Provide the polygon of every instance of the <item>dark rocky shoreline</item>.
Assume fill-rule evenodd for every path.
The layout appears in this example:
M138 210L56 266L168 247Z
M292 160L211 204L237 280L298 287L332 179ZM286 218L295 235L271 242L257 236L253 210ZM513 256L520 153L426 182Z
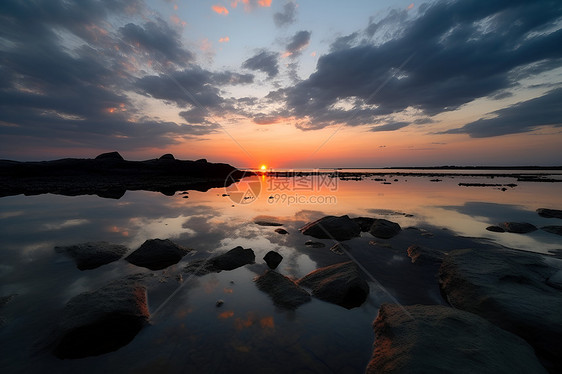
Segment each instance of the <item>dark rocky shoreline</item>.
M142 161L127 161L117 152L103 153L94 159L83 159L69 158L51 161L33 162L20 162L0 159L0 197L18 195L35 195L49 193L71 196L84 195L97 195L101 197L118 199L124 195L127 190L143 190L160 192L166 195L173 195L176 191L189 190L206 191L211 188L226 186L241 178L244 174L231 165L220 163L209 163L204 159L193 161L175 159L173 155L167 154L157 159Z

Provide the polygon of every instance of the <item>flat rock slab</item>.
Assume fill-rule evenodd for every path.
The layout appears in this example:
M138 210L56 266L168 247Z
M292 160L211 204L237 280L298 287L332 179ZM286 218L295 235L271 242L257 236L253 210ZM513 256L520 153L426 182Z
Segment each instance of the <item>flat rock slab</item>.
M185 272L197 275L205 275L214 272L216 273L225 270L233 270L239 267L249 264L253 264L255 261L255 254L252 249L238 246L225 253L206 260L197 260L187 265L184 269Z
M114 351L129 343L148 321L149 317L147 302L146 288L130 278L113 282L95 291L82 293L72 298L63 309L59 328L60 336L53 353L60 358L80 358L90 356L95 356Z
M310 301L311 299L310 295L307 291L300 287L292 280L272 270L267 270L264 274L256 278L255 281L260 290L267 293L272 299L275 305L281 308L288 309L295 309L301 305Z
M184 248L167 239L163 240L159 239L149 239L142 244L138 249L125 258L129 262L134 265L147 268L151 270L160 270L177 263L190 251L190 249Z
M128 250L128 248L122 245L113 244L102 241L100 242L89 242L66 246L57 246L54 248L56 252L65 254L74 259L75 262L78 269L83 270L94 269L106 264L119 260Z
M357 218L352 218L353 221L357 223L360 227L362 232L368 232L373 224L375 220L375 218L367 217L355 217Z
M359 224L351 219L346 215L338 217L336 216L326 216L318 220L306 224L306 225L299 229L304 235L308 235L320 239L348 240L360 236L361 228Z
M385 239L389 239L395 236L400 233L402 229L399 224L385 219L375 219L369 231L374 237Z
M440 265L445 255L442 251L431 248L418 246L419 245L413 245L407 248L407 254L411 259L412 263L420 264L422 265L427 264Z
M350 261L321 268L310 273L297 281L298 285L312 289L312 295L322 300L339 305L348 309L360 306L364 303L370 291L368 283L362 277L358 267L354 262Z
M439 272L441 288L452 306L477 314L497 325L524 338L534 347L539 357L559 370L562 370L562 291L554 286L561 267L560 261L545 255L500 249L476 250L467 249L451 251L444 259Z
M541 216L547 218L558 218L562 219L562 210L551 209L543 208L539 208L538 210L537 208L537 213Z
M372 358L366 370L366 374L385 373L507 373L547 373L536 357L532 348L522 339L496 326L476 315L444 306L431 306L417 305L404 307L394 304L383 304L373 325L376 336Z
M537 227L529 223L523 222L504 222L497 225L502 228L507 232L512 233L518 233L523 234L532 232L537 230Z

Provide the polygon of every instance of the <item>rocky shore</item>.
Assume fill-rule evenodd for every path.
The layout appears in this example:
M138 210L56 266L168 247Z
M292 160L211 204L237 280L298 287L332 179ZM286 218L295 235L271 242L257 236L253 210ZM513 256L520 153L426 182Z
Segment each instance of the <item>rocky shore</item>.
M157 159L142 161L126 161L117 151L98 155L95 159L82 159L70 158L51 161L33 162L23 162L0 160L0 197L23 194L30 195L50 193L70 196L83 195L97 195L101 197L118 199L124 195L127 190L143 190L160 192L166 195L173 195L176 191L189 190L205 191L214 187L223 187L241 178L243 174L231 165L220 163L210 163L203 159L192 161L175 159L173 155L166 154Z

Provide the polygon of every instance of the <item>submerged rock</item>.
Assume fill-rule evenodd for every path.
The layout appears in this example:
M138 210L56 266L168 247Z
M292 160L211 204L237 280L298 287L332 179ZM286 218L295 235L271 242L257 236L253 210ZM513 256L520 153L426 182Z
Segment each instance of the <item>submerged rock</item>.
M185 272L192 273L199 275L205 275L214 272L219 272L225 270L232 270L247 264L251 264L255 262L255 255L252 249L248 248L247 249L240 246L238 246L225 253L206 260L197 260L187 265L184 269Z
M100 242L89 242L66 246L57 246L53 249L59 253L63 253L74 259L75 262L78 269L83 270L93 269L120 259L128 250L128 248L122 245L112 244L102 241Z
M522 339L495 326L477 315L444 306L431 306L417 305L404 307L396 304L383 304L373 325L376 336L372 358L366 369L366 374L385 373L491 373L546 373L534 354L533 349Z
M547 232L559 235L562 235L562 226L545 226L540 228L542 229L542 230Z
M297 281L298 285L312 289L312 295L322 300L339 305L348 309L362 305L366 299L369 293L369 284L361 277L360 270L354 262L350 261L321 268L314 271Z
M283 259L283 257L278 253L274 251L269 251L263 258L270 269L275 269L280 264Z
M280 274L272 270L267 270L263 275L256 277L255 282L260 290L267 293L272 299L276 306L287 309L295 309L301 305L310 301L311 299L310 295L307 291L300 287L293 281L287 277Z
M555 279L560 269L551 264L550 257L544 255L507 250L475 250L467 249L451 251L444 259L439 272L441 288L452 306L480 315L500 327L524 338L535 348L537 355L558 370L562 370L562 345L560 341L562 333L562 291L548 283L548 279Z
M330 249L330 251L336 254L341 255L345 254L346 252L350 250L350 249L346 244L338 242L339 243L334 244Z
M417 245L413 245L407 248L407 254L411 259L412 263L421 264L435 264L440 265L445 255L444 252L432 248L422 247Z
M486 230L493 232L496 232L501 233L505 232L504 228L503 228L499 226L494 225L486 227Z
M541 216L547 218L558 218L562 219L562 210L551 209L543 208L539 208L538 210L537 208L537 213Z
M279 228L275 229L275 231L276 233L284 235L288 234L290 233L286 230L282 228Z
M59 329L59 338L53 353L61 359L94 356L114 351L129 343L148 322L149 314L147 303L146 288L128 279L115 281L95 291L82 293L72 298L63 309Z
M159 239L148 239L138 249L125 258L129 262L134 265L147 268L151 270L158 270L163 269L171 265L178 263L190 250L182 247L174 243L168 239L163 240Z
M272 227L282 226L283 224L281 223L268 221L260 220L255 220L254 223L261 226L274 226Z
M320 242L310 241L310 240L305 242L305 245L312 248L322 248L326 246L324 243Z
M378 238L387 239L391 238L395 236L400 233L401 229L400 225L394 222L383 219L376 219L372 225L369 231L372 235Z
M537 227L529 223L523 222L504 222L497 225L502 228L507 232L512 233L518 233L522 234L532 232L537 230Z
M345 215L340 217L334 216L326 216L318 220L306 224L306 225L299 229L304 235L309 235L319 239L333 239L338 241L351 239L360 235L361 229L358 223L349 218L349 216Z

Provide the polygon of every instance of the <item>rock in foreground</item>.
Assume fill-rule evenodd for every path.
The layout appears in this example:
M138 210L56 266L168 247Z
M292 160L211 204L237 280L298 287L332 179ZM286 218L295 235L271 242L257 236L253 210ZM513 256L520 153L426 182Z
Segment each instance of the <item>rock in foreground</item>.
M187 265L184 269L185 272L200 275L205 275L212 272L219 272L225 270L232 270L245 265L255 263L255 254L252 249L238 246L225 253L206 260L197 260Z
M373 223L369 231L374 237L385 239L389 239L395 236L400 233L401 229L400 225L394 222L383 219L376 219Z
M529 223L523 222L504 222L497 225L502 228L507 232L512 233L518 233L523 234L535 231L537 230L537 227Z
M147 268L151 270L158 270L163 269L171 265L178 263L190 250L180 246L167 239L163 240L159 239L149 239L143 243L140 247L126 258L127 261L134 265Z
M562 219L562 210L551 209L543 208L539 208L538 210L537 208L537 213L541 216L547 218L558 218Z
M64 253L75 260L76 265L78 269L83 270L93 269L120 259L128 250L128 248L122 245L118 245L105 242L90 242L67 246L57 246L54 248L57 253Z
M299 230L305 235L309 235L318 239L333 239L338 241L351 239L360 235L361 231L361 228L359 224L351 219L346 215L338 217L336 216L326 216L318 220L308 223Z
M274 251L269 251L264 257L264 259L270 269L275 269L280 264L283 259L283 257L278 253Z
M373 355L366 371L367 374L384 373L506 373L546 373L534 354L533 349L522 339L495 326L479 316L444 306L425 306L419 305L402 307L394 304L383 304L374 323L374 328L376 336Z
M59 326L60 336L53 353L60 358L79 358L99 355L117 350L130 342L148 321L149 315L147 303L146 288L130 280L120 280L111 283L95 291L80 294L71 299L64 308Z
M295 309L301 305L310 301L311 299L309 293L299 286L292 280L272 270L267 270L264 274L256 278L255 281L260 290L267 293L272 299L276 306L287 309Z
M550 264L555 263L552 258L544 255L507 250L468 250L452 250L444 259L439 272L441 288L450 303L456 308L462 309L481 316L502 328L522 337L534 347L539 357L558 370L562 370L562 345L560 341L562 333L562 291L549 283L549 279L554 278L560 269Z
M314 271L297 281L300 286L310 288L314 296L322 300L339 305L348 309L360 306L364 303L369 293L369 285L361 276L360 271L356 264L351 261L320 268Z

